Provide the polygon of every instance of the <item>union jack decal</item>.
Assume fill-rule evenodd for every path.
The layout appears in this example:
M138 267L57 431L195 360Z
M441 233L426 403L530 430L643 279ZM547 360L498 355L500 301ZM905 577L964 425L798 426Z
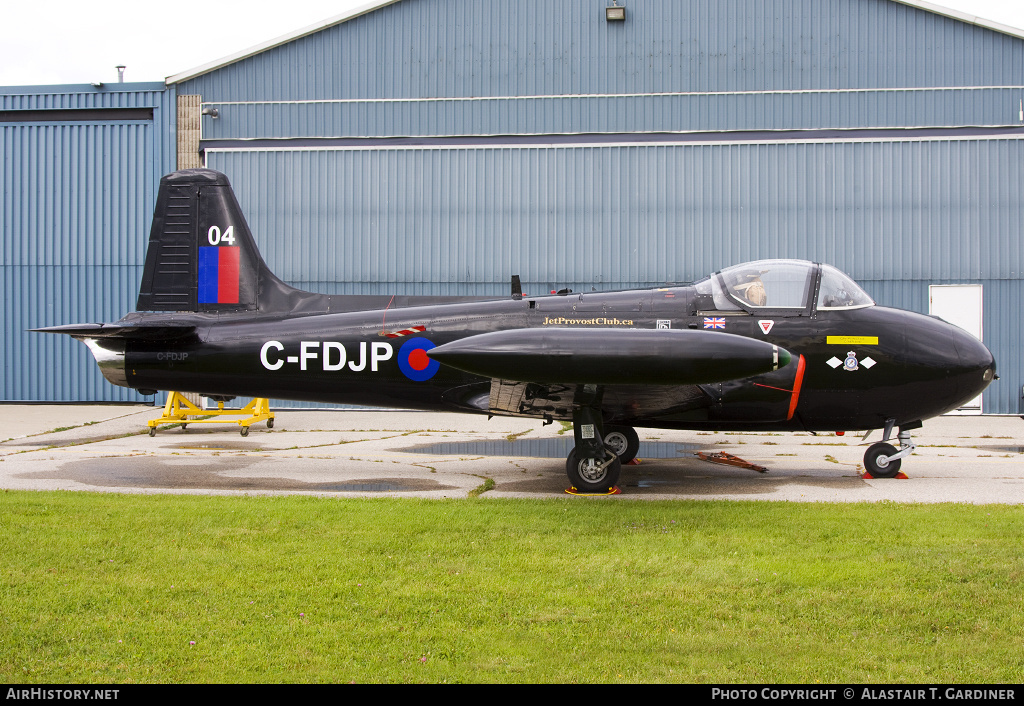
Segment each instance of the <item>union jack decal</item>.
M724 317L705 317L703 320L703 329L720 329L724 330L726 326Z

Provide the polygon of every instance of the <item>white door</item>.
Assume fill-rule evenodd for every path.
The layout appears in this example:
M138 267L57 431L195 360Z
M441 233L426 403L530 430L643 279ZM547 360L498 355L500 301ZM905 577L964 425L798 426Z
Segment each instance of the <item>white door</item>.
M938 316L968 332L979 340L983 340L982 322L983 306L982 285L929 285L929 313ZM980 395L953 413L980 414L982 409L982 396Z

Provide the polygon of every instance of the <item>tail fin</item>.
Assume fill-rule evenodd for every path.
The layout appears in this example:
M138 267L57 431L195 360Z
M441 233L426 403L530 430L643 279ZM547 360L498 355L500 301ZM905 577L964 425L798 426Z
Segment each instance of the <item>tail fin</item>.
M171 173L161 179L136 311L199 312L255 312L272 315L305 315L332 312L362 311L494 299L480 296L356 295L330 295L308 292L290 286L274 275L263 260L226 176L219 172L207 169L191 169Z
M245 311L284 312L325 310L329 308L329 297L293 289L274 276L263 260L226 176L214 170L191 169L171 173L161 179L137 306L138 311L215 312Z

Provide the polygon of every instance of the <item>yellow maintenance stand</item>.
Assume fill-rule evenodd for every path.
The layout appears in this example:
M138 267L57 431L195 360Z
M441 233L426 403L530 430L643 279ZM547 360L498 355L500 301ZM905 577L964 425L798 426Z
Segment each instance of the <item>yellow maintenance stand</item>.
M243 437L248 435L250 425L266 419L268 428L273 428L274 414L269 411L269 400L265 398L256 398L240 409L224 409L224 400L217 400L217 410L203 409L190 401L180 392L169 392L162 417L148 421L149 436L155 436L158 424L179 423L184 431L188 424L219 423L229 423L233 421L240 426L240 432ZM220 416L242 416L241 420L220 420ZM199 417L214 417L200 419Z

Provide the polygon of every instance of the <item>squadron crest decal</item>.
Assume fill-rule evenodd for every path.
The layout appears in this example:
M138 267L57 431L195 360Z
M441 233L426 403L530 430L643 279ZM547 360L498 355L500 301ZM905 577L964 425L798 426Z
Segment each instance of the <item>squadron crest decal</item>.
M835 370L841 366L845 371L856 371L861 368L868 369L872 368L877 362L869 357L858 360L856 351L849 351L845 360L841 360L834 356L825 363Z

